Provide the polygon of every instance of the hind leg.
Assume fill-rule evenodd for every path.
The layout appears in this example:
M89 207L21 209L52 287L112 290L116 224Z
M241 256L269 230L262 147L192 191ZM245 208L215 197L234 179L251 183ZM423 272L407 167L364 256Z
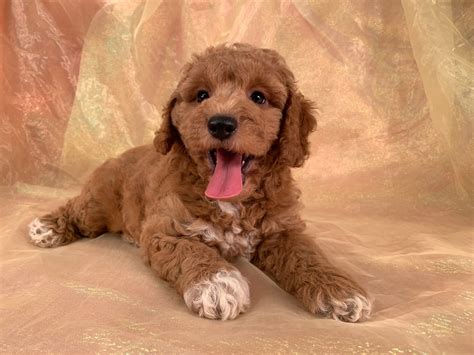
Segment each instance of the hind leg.
M40 247L55 247L68 244L80 238L95 238L108 231L115 232L121 232L123 224L120 209L121 193L120 193L122 182L120 171L120 163L113 159L106 162L93 173L80 195L70 200L63 206L51 213L36 219L29 224L29 236L32 243Z
M70 241L65 241L64 235L57 232L51 227L49 223L43 221L42 218L35 218L28 226L29 230L29 234L30 242L39 247L48 248L66 244L76 239L70 238L66 238Z
M100 202L94 200L85 190L81 195L70 200L63 206L51 213L35 219L29 225L29 233L30 241L37 246L47 248L65 245L83 237L94 238L106 232L107 230L107 219Z

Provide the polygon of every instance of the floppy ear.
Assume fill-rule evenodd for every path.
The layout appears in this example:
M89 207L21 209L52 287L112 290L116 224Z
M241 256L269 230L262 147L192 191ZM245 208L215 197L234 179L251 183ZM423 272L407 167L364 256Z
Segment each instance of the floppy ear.
M165 107L164 107L162 115L162 122L160 128L155 132L155 136L153 142L156 150L162 154L167 154L171 150L172 146L180 140L179 133L172 123L171 113L173 109L176 102L176 97L173 95L170 99Z
M286 107L283 113L282 127L280 131L279 145L280 147L279 159L284 164L291 167L301 167L309 155L309 147L308 136L316 127L316 119L313 113L314 109L313 103L305 98L301 93L291 91L287 101Z

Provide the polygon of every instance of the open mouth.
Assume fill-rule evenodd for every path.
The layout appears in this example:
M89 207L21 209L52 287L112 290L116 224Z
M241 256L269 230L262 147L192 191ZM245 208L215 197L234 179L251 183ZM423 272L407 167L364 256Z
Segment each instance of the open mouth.
M227 199L237 196L241 193L245 179L245 175L248 171L251 162L254 157L250 155L244 155L222 149L214 149L209 152L208 156L213 172L205 193L207 197L214 199Z

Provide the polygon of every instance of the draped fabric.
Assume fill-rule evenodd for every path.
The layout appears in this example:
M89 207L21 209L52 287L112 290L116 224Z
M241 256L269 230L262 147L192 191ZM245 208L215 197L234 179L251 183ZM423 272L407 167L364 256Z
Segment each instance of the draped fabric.
M0 292L0 352L49 352L296 353L472 353L473 278L473 152L472 127L474 95L473 43L474 1L297 0L154 0L144 1L86 0L7 0L0 3ZM194 53L221 42L245 42L278 50L285 57L304 95L315 102L319 111L318 129L311 137L311 159L293 173L301 190L308 231L337 265L345 269L370 291L376 302L371 321L359 324L345 324L309 315L300 304L243 259L237 264L251 284L252 307L248 313L231 322L206 321L191 314L175 291L160 280L140 260L138 250L111 234L52 250L41 250L27 243L27 225L30 220L53 209L78 192L87 175L104 160L137 145L148 144L161 121L160 112L179 78L181 68Z

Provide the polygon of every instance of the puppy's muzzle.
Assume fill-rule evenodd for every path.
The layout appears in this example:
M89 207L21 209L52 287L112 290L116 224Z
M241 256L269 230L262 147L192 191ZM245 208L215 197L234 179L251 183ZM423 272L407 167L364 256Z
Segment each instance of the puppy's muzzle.
M211 117L208 121L208 130L211 135L216 138L220 140L224 140L229 138L236 132L238 125L236 119L232 117L228 116L223 116L217 115Z

